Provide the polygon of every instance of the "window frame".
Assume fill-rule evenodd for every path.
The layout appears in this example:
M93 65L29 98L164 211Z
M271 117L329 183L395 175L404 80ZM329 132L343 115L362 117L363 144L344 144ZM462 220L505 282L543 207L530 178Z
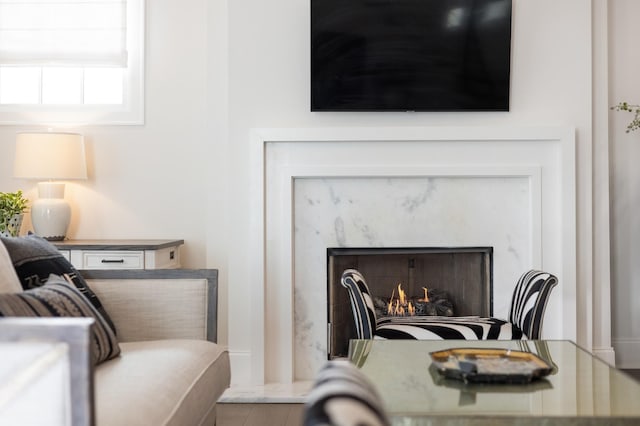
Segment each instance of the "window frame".
M0 125L32 125L69 126L96 125L144 125L144 103L145 27L145 0L127 0L127 35L128 65L124 72L123 99L123 104L108 104L98 105L92 104L70 105L33 104L0 104Z

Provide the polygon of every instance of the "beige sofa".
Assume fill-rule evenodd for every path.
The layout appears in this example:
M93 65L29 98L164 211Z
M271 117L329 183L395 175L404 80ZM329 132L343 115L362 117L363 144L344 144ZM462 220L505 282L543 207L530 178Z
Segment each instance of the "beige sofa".
M230 382L230 365L226 348L216 344L217 271L213 270L178 270L123 271L80 271L99 298L117 328L121 355L96 366L94 374L94 417L96 426L175 425L214 425L216 401ZM0 266L2 278L14 280L5 269L6 263Z
M97 295L117 328L121 351L120 356L97 366L94 377L95 391L95 414L97 426L124 425L215 425L215 403L230 382L230 369L228 353L225 348L216 344L217 270L150 270L146 271L80 271Z

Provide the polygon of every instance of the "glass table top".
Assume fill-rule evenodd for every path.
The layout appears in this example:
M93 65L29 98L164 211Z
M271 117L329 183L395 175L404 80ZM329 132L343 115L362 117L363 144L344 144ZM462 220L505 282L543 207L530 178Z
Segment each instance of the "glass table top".
M469 341L363 340L351 340L348 356L371 380L378 390L394 425L475 424L485 416L488 424L512 424L516 418L518 424L537 424L543 417L569 424L640 424L640 383L598 359L569 341ZM552 374L524 385L492 384L466 384L456 379L445 379L433 368L430 353L451 348L498 348L532 352L554 366Z

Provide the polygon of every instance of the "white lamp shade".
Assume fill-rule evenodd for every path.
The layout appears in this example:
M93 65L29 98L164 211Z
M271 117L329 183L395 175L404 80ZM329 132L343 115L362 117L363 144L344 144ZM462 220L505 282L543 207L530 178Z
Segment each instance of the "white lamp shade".
M43 132L41 133L18 133L16 141L16 153L14 165L14 177L29 179L87 179L84 139L81 134L71 133L61 133Z

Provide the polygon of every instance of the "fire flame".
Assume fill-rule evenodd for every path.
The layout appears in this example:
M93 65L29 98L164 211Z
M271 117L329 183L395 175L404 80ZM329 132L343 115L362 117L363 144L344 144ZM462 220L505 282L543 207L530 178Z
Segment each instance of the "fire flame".
M404 305L406 304L406 293L401 289L401 285L399 282L398 287L399 302Z
M415 308L411 302L407 300L406 294L399 283L397 287L398 291L398 297L394 300L395 292L395 288L393 291L389 302L387 306L387 314L395 316L415 315Z
M424 298L419 299L420 302L428 302L430 301L428 295L428 289L426 287L422 287L422 288L424 291Z

